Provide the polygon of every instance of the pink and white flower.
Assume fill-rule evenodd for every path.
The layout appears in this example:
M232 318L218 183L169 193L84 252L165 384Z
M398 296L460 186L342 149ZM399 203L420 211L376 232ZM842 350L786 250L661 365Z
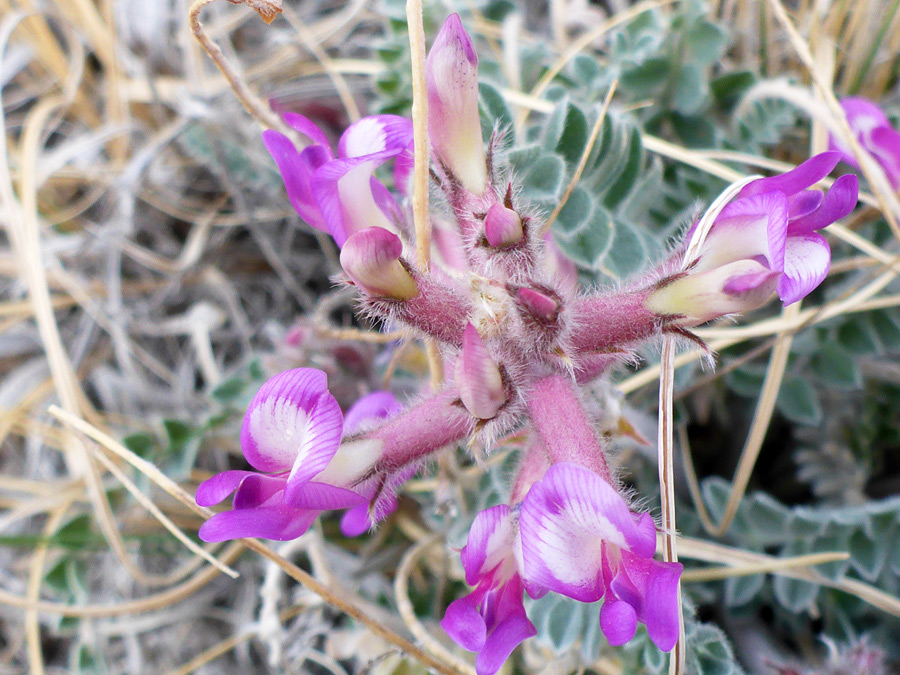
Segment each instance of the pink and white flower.
M519 518L523 576L526 581L584 602L593 602L606 597L600 615L601 630L612 645L621 645L633 638L638 621L646 625L649 636L656 646L665 651L671 650L677 641L679 630L678 585L682 568L680 564L655 561L656 528L650 515L633 513L617 490L593 471L574 464L562 462L552 465L543 478L534 484L523 502Z
M392 114L366 117L349 126L341 136L336 158L324 133L310 119L295 113L285 113L284 118L287 124L314 142L299 152L290 139L279 131L271 130L263 131L263 140L281 172L291 204L300 216L314 228L330 233L340 247L350 235L362 229L375 226L396 232L401 219L398 205L386 187L373 176L375 169L388 160L399 156L403 158L397 174L402 182L408 170L409 149L412 143L412 123L407 119Z
M659 314L680 315L684 326L697 325L726 314L749 311L762 305L776 292L784 304L789 305L804 298L824 280L830 267L830 248L825 238L816 232L850 213L857 203L858 179L851 175L840 176L825 194L809 188L832 171L841 158L838 152L825 152L812 158L785 174L753 181L744 187L735 199L724 208L716 219L704 243L698 259L683 275L677 275L654 291L647 300L647 307Z
M460 553L468 585L476 587L473 592L452 602L447 609L441 625L455 642L469 651L477 652L476 671L478 675L492 675L497 672L518 644L536 634L536 629L527 617L523 605L523 585L515 555L516 533L509 506L499 505L479 512L470 529L467 542Z
M347 530L355 532L361 517L356 509L361 508L368 519L368 504L375 496L374 486L359 484L360 479L382 457L383 443L357 438L341 445L342 415L338 404L328 391L326 374L316 369L300 368L278 374L263 385L252 400L244 419L241 435L242 451L248 462L259 471L231 470L219 474L199 485L196 497L198 505L212 506L234 493L232 510L216 514L200 527L200 537L207 542L249 537L283 540L294 539L303 534L323 510L351 509ZM400 404L388 392L376 392L360 400L348 412L345 430L354 431L370 421L384 419L399 411ZM382 517L391 511L383 507L379 513Z

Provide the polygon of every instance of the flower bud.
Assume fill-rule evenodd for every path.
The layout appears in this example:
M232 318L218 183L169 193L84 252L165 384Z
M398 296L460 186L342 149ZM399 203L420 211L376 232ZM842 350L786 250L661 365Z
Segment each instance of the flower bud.
M506 402L507 394L499 368L491 358L483 341L473 325L469 322L463 334L462 350L457 360L455 370L455 379L463 404L472 415L480 419L492 419Z
M557 298L549 293L531 288L524 287L517 290L516 297L520 306L537 320L543 323L553 323L557 319L560 309L560 304Z
M479 195L485 191L487 174L478 104L478 88L477 57L471 40L464 30L458 15L454 13L446 20L429 52L426 63L429 133L434 155L467 190Z
M403 245L397 236L383 228L371 227L352 234L346 241L341 251L340 262L347 276L365 293L372 296L397 300L408 300L416 296L419 291L417 284L400 259Z
M520 242L525 237L521 219L517 213L498 202L491 206L485 217L485 235L490 246L500 249L512 246Z

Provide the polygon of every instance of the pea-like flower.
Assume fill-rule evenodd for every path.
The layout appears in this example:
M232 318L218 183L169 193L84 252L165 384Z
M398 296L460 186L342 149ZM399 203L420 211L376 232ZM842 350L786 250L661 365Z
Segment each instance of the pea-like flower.
M291 204L300 216L312 227L329 233L340 247L352 233L374 226L397 232L399 208L394 198L384 185L373 176L374 170L392 158L402 156L396 168L398 181L402 184L409 167L408 158L413 139L411 121L395 115L368 116L347 127L340 139L336 158L324 133L310 119L295 113L285 113L284 118L287 124L312 140L313 144L299 151L288 137L274 129L263 132L263 140L281 172Z
M838 152L825 152L812 158L787 173L750 182L718 215L703 245L698 258L685 272L665 280L647 299L647 307L661 315L678 315L683 326L694 326L726 314L744 312L763 306L775 292L786 306L801 300L824 280L830 267L830 248L824 237L817 232L850 213L857 202L859 180L851 175L838 177L826 194L809 188L829 173L842 158Z
M241 434L241 445L244 456L257 471L233 470L218 474L200 485L196 497L197 503L204 506L215 505L234 492L233 510L216 514L201 527L199 534L204 541L218 541L248 537L284 540L294 539L304 533L323 510L352 509L344 528L356 535L369 526L368 513L369 502L376 497L374 486L359 482L367 470L382 457L383 446L381 442L359 439L342 443L342 413L337 403L328 391L326 373L315 369L299 368L276 375L263 385L252 400L244 419ZM365 425L366 421L385 419L401 407L388 392L377 392L361 399L348 413L346 428L352 431ZM395 502L380 509L379 516L386 516Z
M682 568L679 563L660 562L653 559L656 546L655 524L649 514L634 514L616 489L595 472L572 463L560 462L550 467L544 477L533 485L522 503L519 522L522 551L523 578L528 582L584 602L593 602L605 598L600 614L601 630L612 645L622 645L634 636L638 622L643 622L653 643L663 651L671 651L677 640L679 631L678 584Z
M518 644L536 634L536 629L527 617L523 605L523 584L515 554L516 534L509 507L505 504L492 507L479 513L471 526L466 544L460 553L468 585L476 587L473 592L452 602L447 609L441 625L456 643L470 651L478 652L476 670L478 675L492 675L497 672Z

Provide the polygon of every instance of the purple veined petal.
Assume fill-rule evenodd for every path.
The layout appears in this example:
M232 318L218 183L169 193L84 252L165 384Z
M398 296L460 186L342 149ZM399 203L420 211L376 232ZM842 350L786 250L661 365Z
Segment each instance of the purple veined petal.
M251 401L244 418L240 436L243 453L250 464L260 471L272 472L287 471L292 468L305 435L310 411L322 395L329 395L327 389L327 378L324 372L314 369L300 368L280 373L264 383Z
M641 557L652 557L655 553L657 541L656 538L656 525L652 517L647 513L641 513L636 520L637 524L638 536L632 541L630 550L635 554Z
M497 625L487 638L476 659L476 675L494 675L502 666L516 647L526 639L534 636L538 633L523 611L510 615Z
M777 190L740 198L728 204L717 219L703 247L698 269L708 269L739 260L764 255L771 269L782 270L784 262L784 246L788 221L788 205L786 196Z
M486 574L499 565L507 555L512 555L513 538L514 534L510 520L510 510L507 505L503 504L483 510L477 514L470 528L466 544L461 551L461 559L465 572L467 585L474 586L478 584L482 575Z
M790 221L798 219L810 214L819 208L824 198L823 192L816 190L805 190L788 197L788 218Z
M880 127L872 131L870 142L870 151L876 158L882 166L892 187L896 190L900 185L900 133L889 127Z
M839 151L827 151L814 156L792 170L780 175L759 179L747 185L738 196L745 197L772 191L779 191L787 195L795 194L810 187L829 174L843 157Z
M454 601L448 606L440 625L444 630L457 644L470 651L479 651L484 646L487 636L487 628L485 622L478 609L478 605L484 596L485 589L477 589L471 593Z
M410 143L402 152L397 155L394 165L394 184L398 192L405 196L411 195L412 190L411 181L414 168L414 144Z
M311 188L328 230L340 248L351 234L370 227L379 227L396 233L397 229L378 205L371 187L372 174L376 167L394 155L390 152L383 152L360 158L336 159L320 167L312 177Z
M291 141L281 133L273 130L263 131L263 142L273 158L282 176L290 202L295 211L311 226L322 231L328 230L312 191L311 186L312 175L318 168L331 159L331 152L326 147L315 145L298 152Z
M638 611L638 619L645 624L651 641L662 651L670 651L676 643L679 632L678 601L678 585L683 566L679 563L669 563L637 557L624 550L622 554L621 567L641 596L642 602Z
M851 213L855 207L858 200L858 178L854 175L847 174L836 179L817 210L789 223L788 230L788 236L811 233L816 230L821 229L843 218Z
M637 628L637 616L635 610L627 601L607 598L600 611L599 620L602 632L611 646L622 646L633 638Z
M578 600L592 603L600 598L604 591L600 578L603 542L626 548L633 545L642 550L646 547L644 536L624 500L614 488L593 472L573 464L557 463L531 488L522 505L519 519L524 576L527 580Z
M334 158L330 143L327 137L316 124L301 114L288 112L283 115L285 122L290 126L312 140L314 144L321 146L326 150L330 159Z
M318 398L308 415L307 428L289 476L285 490L285 498L288 503L293 503L300 498L296 495L308 481L326 468L339 448L342 432L342 413L336 400L327 391Z
M302 510L280 504L247 509L228 511L216 514L202 525L198 534L201 540L208 542L216 542L249 537L256 537L280 541L285 541L297 538L306 532L320 512Z
M413 140L413 127L410 119L394 115L378 115L365 117L350 125L341 136L338 146L338 153L340 158L362 158L373 155L389 153L389 157L398 155L409 147Z
M206 480L198 486L196 494L196 503L200 506L208 507L219 503L236 490L243 479L249 476L259 475L255 472L242 470L230 470L218 474Z
M315 510L324 510L343 509L368 502L367 498L352 490L319 482L312 481L302 484L286 501L291 507Z
M785 306L801 300L820 284L827 276L830 266L830 247L821 235L813 233L788 237L785 255L785 270L778 283L777 292Z
M379 209L391 223L402 223L404 219L404 215L394 196L382 183L373 176L370 179L370 186L374 202Z
M343 432L345 436L355 433L360 427L368 422L375 422L387 419L402 410L403 406L390 391L375 391L361 398L352 405L344 416L343 425Z
M249 509L261 506L285 488L286 479L283 475L277 476L253 473L242 480L235 493L233 504L233 509Z

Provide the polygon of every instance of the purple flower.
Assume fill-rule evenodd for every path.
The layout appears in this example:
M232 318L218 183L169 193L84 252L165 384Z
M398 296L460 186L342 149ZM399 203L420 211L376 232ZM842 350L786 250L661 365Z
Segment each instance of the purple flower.
M441 625L455 642L469 651L477 652L476 671L478 675L492 675L497 672L518 644L537 633L533 625L528 619L522 603L523 584L514 552L516 536L508 505L499 505L479 512L470 529L467 542L460 553L468 585L476 587L473 592L452 602L447 609Z
M522 504L519 520L523 576L526 581L584 602L593 602L606 597L600 613L601 630L612 645L621 645L633 638L638 620L646 625L649 636L656 646L665 651L671 650L677 641L679 628L677 587L682 569L680 564L655 561L656 533L652 518L647 514L638 515L631 512L622 496L606 481L594 472L574 464L562 462L553 465L541 480L534 484Z
M385 115L365 117L347 128L340 138L336 158L322 130L305 117L295 113L286 113L283 118L292 127L314 142L299 152L288 137L274 130L263 131L263 140L281 172L291 204L300 216L314 228L330 233L340 247L352 233L368 227L376 226L393 231L397 230L398 206L384 185L372 176L376 168L391 158L403 156L397 172L402 187L405 183L412 138L412 122L399 116Z
M873 102L863 98L845 98L841 102L851 129L861 147L866 151L880 164L894 190L900 189L900 134L893 128L884 112ZM854 167L859 168L859 164L852 152L841 140L833 137L830 140L830 149L840 152L843 160Z
M858 179L851 175L839 176L826 194L808 188L826 176L840 160L839 152L825 152L812 158L787 173L750 182L720 213L709 232L696 262L683 274L670 278L649 296L646 306L660 315L682 315L684 326L696 325L726 314L748 311L762 306L775 291L786 306L799 301L819 285L827 275L830 264L830 247L817 231L849 214L857 203Z
M349 440L341 445L342 415L338 404L328 391L326 374L316 369L300 368L278 374L263 385L252 400L245 416L241 432L241 444L244 457L258 471L230 470L212 477L198 487L196 499L201 506L215 505L234 492L233 510L216 514L201 527L199 534L204 541L218 541L248 537L282 540L295 539L306 531L322 510L366 508L374 496L374 487L358 482L383 454L383 443L362 438ZM346 429L356 430L370 420L388 417L399 409L399 405L388 392L377 392L362 399L348 411ZM389 511L384 507L379 513L385 516Z

